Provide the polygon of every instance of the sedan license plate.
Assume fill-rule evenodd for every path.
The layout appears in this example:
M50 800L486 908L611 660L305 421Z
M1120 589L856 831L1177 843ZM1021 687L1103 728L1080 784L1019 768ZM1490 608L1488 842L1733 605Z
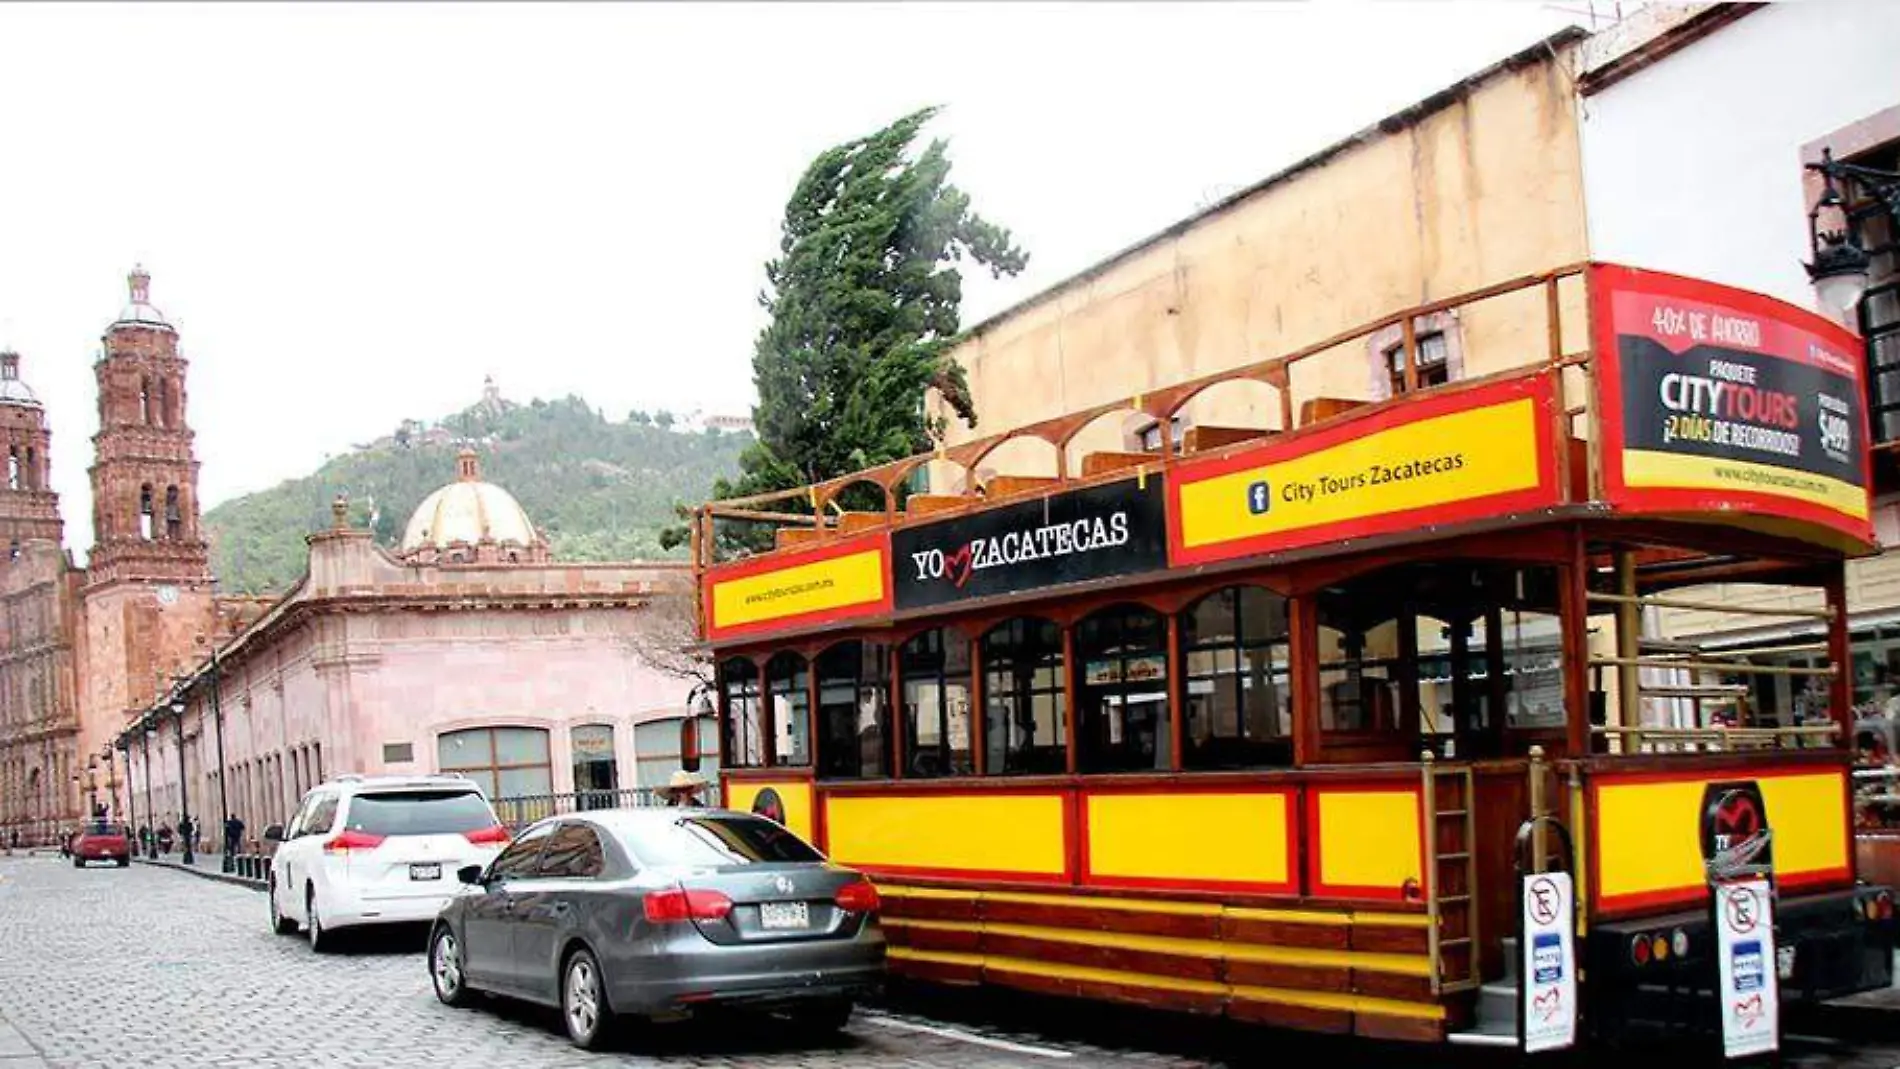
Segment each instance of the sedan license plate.
M1796 948L1792 946L1783 946L1776 949L1777 970L1779 979L1785 981L1792 979L1795 965Z
M810 921L808 904L801 901L796 902L762 903L760 907L762 928L772 930L801 929L809 927Z
M436 880L441 879L441 865L437 863L429 863L427 864L412 864L409 868L410 878L415 881Z

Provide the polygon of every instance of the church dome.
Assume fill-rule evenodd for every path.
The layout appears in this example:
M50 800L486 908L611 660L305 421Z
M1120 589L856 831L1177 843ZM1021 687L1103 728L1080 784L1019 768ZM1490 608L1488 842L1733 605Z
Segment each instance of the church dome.
M31 388L18 377L19 355L10 351L0 351L0 404L39 408L40 404Z
M128 278L130 302L122 308L113 326L128 325L160 328L169 331L173 329L161 312L149 303L150 275L140 266L136 266Z
M458 456L458 479L426 496L409 520L399 548L402 555L432 555L456 545L479 546L484 544L537 548L543 543L525 511L506 489L481 480L477 453L465 448Z

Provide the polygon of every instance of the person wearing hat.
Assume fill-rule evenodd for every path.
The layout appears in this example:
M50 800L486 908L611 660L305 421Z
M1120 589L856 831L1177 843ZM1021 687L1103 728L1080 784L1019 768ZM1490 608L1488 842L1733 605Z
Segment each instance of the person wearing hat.
M657 793L663 798L667 806L678 807L698 806L699 802L697 796L699 792L706 784L697 774L678 769L672 775L668 784L658 789Z

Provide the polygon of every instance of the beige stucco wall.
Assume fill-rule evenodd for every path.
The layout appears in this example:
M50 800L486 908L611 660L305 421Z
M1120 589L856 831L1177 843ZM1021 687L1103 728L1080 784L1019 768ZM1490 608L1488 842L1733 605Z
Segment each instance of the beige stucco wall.
M1374 133L1311 169L1296 173L982 327L953 353L968 374L980 421L974 430L951 419L949 445L1289 352L1404 308L1585 259L1578 141L1570 79L1575 51L1561 47L1553 58L1494 74L1445 106L1392 133ZM1465 310L1457 327L1467 376L1541 359L1547 353L1542 295L1535 294ZM1295 370L1295 404L1314 395L1369 400L1376 354L1363 340ZM1267 387L1235 386L1213 392L1188 411L1197 423L1277 427L1279 401ZM1046 448L1012 446L984 468L1042 475L1054 460ZM1095 424L1070 452L1122 448L1122 421L1112 416ZM1573 344L1582 344L1581 315L1577 315Z

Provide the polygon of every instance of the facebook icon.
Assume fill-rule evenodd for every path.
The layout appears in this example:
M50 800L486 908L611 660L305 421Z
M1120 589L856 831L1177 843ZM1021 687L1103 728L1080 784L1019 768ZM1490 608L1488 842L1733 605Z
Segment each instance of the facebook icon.
M1271 500L1271 493L1269 483L1265 481L1259 481L1250 485L1247 492L1248 506L1251 513L1255 515L1265 514L1270 510Z

